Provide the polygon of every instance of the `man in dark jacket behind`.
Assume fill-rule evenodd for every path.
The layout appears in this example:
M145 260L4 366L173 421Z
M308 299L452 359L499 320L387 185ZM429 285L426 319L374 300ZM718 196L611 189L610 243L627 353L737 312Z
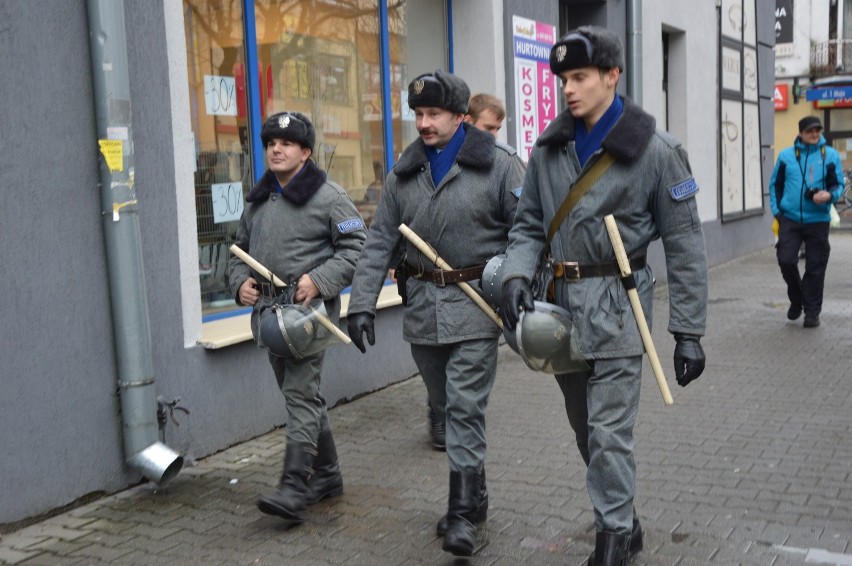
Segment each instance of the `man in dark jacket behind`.
M376 301L390 263L405 252L406 269L396 277L406 277L403 339L410 343L412 354L426 385L431 403L441 420L446 419L446 450L450 468L448 514L438 522L437 533L444 538L443 549L458 556L471 556L475 547L476 524L486 519L488 501L485 480L485 410L495 377L499 328L454 282L468 282L475 287L488 260L504 251L517 204L524 166L511 147L495 143L494 136L463 123L470 93L464 80L440 70L417 77L409 86L409 105L415 112L419 139L408 146L388 176L354 277L348 312L348 333L357 347L364 353L363 334L373 345ZM403 222L431 246L455 270L442 271L403 238L398 228Z

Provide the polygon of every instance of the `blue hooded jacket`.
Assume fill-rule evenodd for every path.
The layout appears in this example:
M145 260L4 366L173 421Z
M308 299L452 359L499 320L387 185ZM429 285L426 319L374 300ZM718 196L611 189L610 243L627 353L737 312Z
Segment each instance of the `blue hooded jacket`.
M784 149L779 155L769 183L770 203L773 215L777 218L780 214L793 221L806 224L830 221L830 208L841 196L844 189L842 164L838 152L827 144L824 136L820 136L819 143L812 145L805 144L800 137L796 138L794 146ZM824 189L831 192L831 199L828 203L816 204L806 195L806 191Z

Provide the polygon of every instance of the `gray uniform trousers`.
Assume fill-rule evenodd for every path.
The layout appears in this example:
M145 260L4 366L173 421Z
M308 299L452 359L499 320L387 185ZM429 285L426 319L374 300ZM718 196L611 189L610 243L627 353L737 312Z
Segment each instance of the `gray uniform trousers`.
M450 471L465 472L478 471L485 459L486 448L485 425L485 412L489 396L495 380L496 372L498 338L468 340L444 345L411 345L412 355L427 388L430 401L439 418L446 420L446 450L449 462Z
M591 360L593 367L589 374L555 375L564 396L567 415L571 426L575 433L578 448L587 466L587 489L594 509L596 530L628 534L632 531L636 468L633 451L634 443L633 430L638 410L641 381L642 356Z
M285 397L287 413L286 431L288 444L292 442L305 444L316 448L320 433L330 428L326 403L320 392L320 377L325 351L299 360L268 355L279 387Z

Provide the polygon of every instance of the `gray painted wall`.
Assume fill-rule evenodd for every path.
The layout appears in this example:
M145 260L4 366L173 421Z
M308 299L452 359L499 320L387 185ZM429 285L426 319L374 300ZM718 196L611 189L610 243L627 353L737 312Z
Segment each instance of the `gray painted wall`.
M11 521L55 507L91 491L115 490L126 484L121 463L121 432L117 424L118 405L115 389L113 345L98 186L97 155L86 11L84 2L20 2L5 0L0 3L0 82L2 137L0 156L0 187L5 203L0 209L0 241L4 276L0 280L2 347L0 354L0 465L0 522Z

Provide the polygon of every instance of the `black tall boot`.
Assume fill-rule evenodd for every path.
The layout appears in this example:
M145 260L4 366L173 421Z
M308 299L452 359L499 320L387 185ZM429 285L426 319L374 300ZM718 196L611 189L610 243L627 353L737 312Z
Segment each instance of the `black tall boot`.
M628 550L628 559L643 549L644 545L644 536L638 516L634 507L632 529ZM595 552L593 551L589 558L588 563L589 565L594 564L595 556Z
M450 487L448 503L447 524L447 530L444 536L443 550L451 553L455 556L466 557L472 556L476 538L476 527L473 520L479 496L480 474L476 472L458 472L450 471Z
M587 563L588 566L625 566L628 558L631 534L621 534L605 531L596 533L596 538L595 551L591 554Z
M257 507L263 513L278 516L286 520L296 523L304 522L306 505L306 497L308 489L308 479L312 470L312 465L316 455L312 447L306 444L288 442L284 462L284 468L279 486L275 493L262 496L257 500Z
M308 482L308 489L305 499L306 505L312 505L326 498L340 496L343 492L343 482L338 462L338 458L334 441L331 430L327 430L320 433L318 440L317 455L314 465L314 472Z
M471 519L472 522L477 525L486 521L487 517L488 503L488 496L484 464L483 464L478 475L479 477L479 484L478 491L479 497ZM445 515L437 522L436 532L437 536L442 537L447 533L447 515Z
M632 556L643 549L644 545L644 537L637 513L634 507L633 514L633 521L628 553L628 557Z

